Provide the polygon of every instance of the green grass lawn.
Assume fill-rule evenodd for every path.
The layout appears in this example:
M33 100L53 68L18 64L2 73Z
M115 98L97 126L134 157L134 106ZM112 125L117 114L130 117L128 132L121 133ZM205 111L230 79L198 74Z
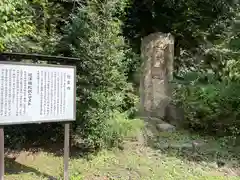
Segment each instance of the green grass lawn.
M77 176L72 180L131 180L201 180L240 180L240 178L236 173L239 169L233 169L227 166L220 168L216 167L216 163L211 159L202 159L198 162L194 161L186 157L189 152L186 151L184 157L179 151L171 150L167 151L157 147L150 147L138 142L130 141L126 141L124 145L124 150L106 150L101 152L96 155L87 158L71 158L70 165L70 174L73 176ZM6 164L8 171L5 178L7 180L42 180L54 178L60 179L63 167L62 157L56 156L53 154L42 152L33 155L29 155L25 152L21 152L15 161L6 158ZM183 134L168 134L159 135L160 138L157 143L159 147L164 142L168 141L169 143L185 141L196 138L196 137Z

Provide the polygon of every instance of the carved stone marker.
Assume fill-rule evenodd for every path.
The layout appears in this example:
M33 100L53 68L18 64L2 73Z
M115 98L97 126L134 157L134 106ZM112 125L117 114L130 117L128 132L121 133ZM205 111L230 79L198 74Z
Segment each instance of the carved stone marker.
M171 88L169 82L172 78L173 69L174 47L174 37L170 34L165 34L158 32L160 33L155 33L151 34L143 39L141 49L141 54L143 61L140 83L140 88L141 110L141 114L144 116L148 116L157 117L163 119L166 115L166 109L170 101L171 97Z

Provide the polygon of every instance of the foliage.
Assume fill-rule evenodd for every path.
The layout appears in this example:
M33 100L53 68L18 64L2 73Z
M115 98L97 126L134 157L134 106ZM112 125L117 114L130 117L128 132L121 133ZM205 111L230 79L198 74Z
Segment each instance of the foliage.
M240 75L239 52L240 47L239 30L239 2L226 0L211 1L206 0L113 0L53 1L49 0L2 0L0 4L0 51L8 51L49 54L78 57L82 60L77 64L78 76L77 92L78 106L77 112L78 120L72 129L93 148L103 147L107 144L116 145L124 136L130 132L138 121L127 119L135 116L138 99L133 84L138 88L138 83L135 79L135 72L139 70L141 62L140 53L141 38L153 32L159 32L172 33L175 38L175 73L179 76L187 72L187 76L184 76L184 82L178 81L177 83L175 98L185 109L187 118L186 126L210 132L237 134L239 130L239 124L238 119L239 113L237 109L240 101L238 95ZM47 140L54 133L61 139L61 125L44 124L40 126L34 125L10 127L6 128L6 140L14 144L28 140L35 135L45 134ZM54 129L52 133L45 133L50 129ZM21 138L12 139L16 135Z
M175 98L177 104L183 107L186 116L185 123L186 126L198 131L200 131L214 135L231 135L235 136L239 134L240 130L240 110L239 112L240 104L240 94L239 96L240 85L235 82L219 82L214 79L209 82L201 83L200 78L193 81L189 84L185 84L175 89Z
M136 110L135 106L139 98L134 95L134 90L131 83L127 83L128 75L132 66L137 64L132 63L135 55L127 45L122 35L122 24L121 20L125 15L125 8L128 4L128 1L110 0L101 1L95 0L88 0L81 3L73 1L32 0L34 1L22 0L20 1L4 1L0 3L1 14L0 21L3 28L0 31L0 50L19 52L49 54L80 57L82 61L77 66L78 74L77 97L79 106L77 112L79 120L74 124L73 129L93 148L107 145L115 145L122 140L123 136L133 129L136 122L135 120L130 121L128 117L133 116ZM45 138L55 141L62 138L62 126L58 124L44 124L40 125L23 125L5 128L7 145L20 147L20 144L31 140L39 141Z
M0 2L0 22L1 26L0 35L0 51L5 50L9 47L9 44L15 42L13 41L18 41L22 38L29 35L32 35L35 30L34 26L31 20L32 18L31 9L28 5L27 0L22 0L18 1L12 0L4 0Z
M141 38L151 33L156 32L172 33L175 38L175 70L178 71L187 68L198 68L198 66L203 61L206 66L212 63L215 58L211 58L212 62L207 61L205 64L205 55L209 48L213 48L215 42L224 39L226 31L231 24L231 20L235 17L236 11L236 3L231 1L225 0L212 1L208 0L173 0L169 1L165 0L156 0L150 1L140 0L133 0L132 4L128 10L128 18L125 19L124 34L130 41L135 51L139 53L140 51Z
M77 14L73 14L71 21L65 28L66 33L59 46L58 52L66 55L70 55L81 58L81 62L77 64L78 80L78 88L77 93L80 98L78 112L78 119L79 119L75 128L79 135L87 141L92 148L103 147L107 141L117 141L124 133L122 130L122 122L118 122L118 118L116 119L116 113L118 114L130 108L134 104L126 104L126 102L135 102L130 99L135 98L132 92L133 92L131 84L127 83L127 78L125 74L125 69L127 69L126 57L127 47L121 34L121 22L118 18L117 15L122 13L125 5L124 1L111 0L107 0L100 3L97 1L87 1L86 4L81 4L77 10ZM122 120L128 124L127 119L123 118Z
M135 52L140 53L141 38L151 33L156 32L172 33L175 38L175 63L174 76L184 76L183 81L179 80L175 81L175 99L179 105L184 107L186 119L186 126L195 129L210 133L229 134L236 135L240 130L238 105L240 101L236 92L239 90L240 70L239 61L240 57L239 48L239 2L222 0L218 1L201 0L177 0L167 1L163 0L143 1L137 1L133 0L131 6L127 9L128 13L125 21L124 34L129 40Z
M204 66L200 67L203 69L212 69L215 74L220 78L218 79L231 80L236 81L238 77L237 76L237 72L236 72L240 54L238 46L239 44L239 21L238 23L239 15L239 5L236 5L232 14L234 14L232 18L227 20L229 21L227 22L218 22L218 25L212 29L213 32L217 30L218 26L222 25L222 34L217 34L216 37L219 37L213 41L207 44L211 44L207 47L202 47L203 51L204 61Z
M55 52L55 47L59 41L61 37L61 29L58 27L65 24L63 23L68 19L65 13L70 14L66 7L64 11L64 5L60 3L56 2L51 2L47 0L36 0L30 1L26 0L14 1L11 0L6 2L1 0L0 7L0 16L1 14L0 22L1 26L0 37L0 51L12 51L17 52L36 53L51 54Z
M238 24L239 14L239 8L237 5L232 13L234 18L228 18L227 21L219 21L217 25L212 26L211 31L214 32L219 31L219 26L222 25L221 33L216 35L210 42L208 38L208 46L204 45L201 46L202 49L201 54L203 62L199 63L197 69L198 73L194 72L192 73L185 69L184 81L184 85L180 85L176 90L176 97L175 97L184 108L186 116L186 125L191 128L212 134L216 133L219 135L231 135L234 137L238 136L240 131L239 106L240 99L238 93L240 87L239 82L239 54L238 44L239 42L239 28ZM197 64L190 64L193 68ZM190 76L193 79L189 79ZM181 84L183 82L177 82Z

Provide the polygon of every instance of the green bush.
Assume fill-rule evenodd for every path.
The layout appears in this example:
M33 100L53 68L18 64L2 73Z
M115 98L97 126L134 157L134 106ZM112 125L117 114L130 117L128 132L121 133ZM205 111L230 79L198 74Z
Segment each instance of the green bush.
M119 118L120 114L126 111L133 113L136 100L133 89L131 84L127 82L127 78L126 71L128 71L129 56L128 54L129 50L122 35L121 28L122 23L119 19L119 15L124 13L125 1L113 0L95 1L87 1L85 4L81 4L76 13L72 15L71 21L65 29L65 35L59 47L59 52L67 56L70 54L76 57L79 57L81 61L77 65L78 80L77 85L77 95L79 99L77 113L77 121L74 128L78 135L91 147L95 149L108 145L112 145L119 141L129 128L130 121L126 117Z
M213 81L210 83L203 84L198 81L194 81L194 83L187 84L176 87L174 92L176 103L180 106L182 106L185 112L185 126L189 127L189 128L207 133L221 135L235 135L239 134L240 130L240 84L236 82L223 82Z
M32 22L31 9L29 5L27 0L16 1L12 0L3 0L1 1L0 2L0 22L1 26L0 33L0 51L5 51L11 49L11 44L16 44L16 42L25 37L31 35L35 32L35 28Z

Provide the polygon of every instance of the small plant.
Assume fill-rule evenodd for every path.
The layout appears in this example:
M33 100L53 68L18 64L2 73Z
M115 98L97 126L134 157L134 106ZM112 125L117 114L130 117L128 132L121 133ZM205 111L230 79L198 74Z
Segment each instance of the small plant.
M71 176L70 174L69 180L83 180L83 177L80 172L77 172L73 173ZM59 180L63 180L63 177L62 173L61 173ZM60 172L62 172L62 170L62 168L60 168L61 170Z
M83 180L83 177L80 175L72 175L70 178L70 180Z

